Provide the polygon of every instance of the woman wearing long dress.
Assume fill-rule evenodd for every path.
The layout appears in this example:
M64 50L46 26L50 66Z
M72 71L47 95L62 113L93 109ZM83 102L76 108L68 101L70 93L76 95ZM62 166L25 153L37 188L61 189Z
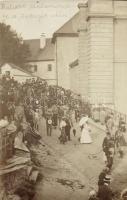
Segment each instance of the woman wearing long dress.
M61 134L59 138L60 142L60 143L65 144L66 141L67 143L67 138L65 130L66 125L67 125L65 121L65 118L63 117L60 123L60 128Z
M92 140L90 134L90 129L87 123L87 122L83 124L82 129L80 141L81 144L88 144L92 143Z

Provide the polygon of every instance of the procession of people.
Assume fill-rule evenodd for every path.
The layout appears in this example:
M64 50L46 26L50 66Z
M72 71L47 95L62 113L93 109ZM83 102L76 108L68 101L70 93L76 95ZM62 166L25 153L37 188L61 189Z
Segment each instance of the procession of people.
M0 128L9 125L17 129L15 142L17 143L18 139L23 140L26 136L24 132L24 128L25 124L29 125L29 131L34 131L38 132L40 131L39 127L41 122L42 117L45 121L46 127L47 137L51 137L53 131L59 131L59 137L57 141L62 145L67 144L72 138L72 133L74 137L78 134L79 142L82 145L88 144L93 145L93 140L91 134L92 130L88 119L93 117L92 109L91 105L87 102L82 102L78 95L77 96L72 92L61 87L48 85L45 80L37 79L29 79L24 83L20 84L12 78L8 76L3 76L0 82ZM100 200L111 200L113 195L110 186L111 179L110 181L109 175L111 175L112 169L113 164L115 156L118 152L121 158L124 156L124 148L127 144L125 139L126 129L126 123L121 117L116 120L116 116L111 112L107 114L103 107L102 111L100 121L106 128L106 135L104 138L102 146L103 155L104 155L105 170L100 174L98 184L98 193L92 192L91 191L89 200L96 200L97 198ZM80 130L80 134L77 129L77 124ZM96 122L98 121L96 117Z

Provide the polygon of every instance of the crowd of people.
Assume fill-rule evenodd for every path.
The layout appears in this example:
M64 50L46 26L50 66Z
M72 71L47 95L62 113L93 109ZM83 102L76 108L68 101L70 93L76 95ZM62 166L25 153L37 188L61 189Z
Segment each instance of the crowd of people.
M64 144L71 140L70 133L72 126L73 128L73 133L75 137L76 131L74 127L74 122L78 122L81 114L86 113L90 118L91 114L91 109L90 104L82 102L80 95L73 94L70 90L66 90L63 88L58 86L54 86L48 85L46 81L39 78L35 79L29 79L24 83L18 83L13 77L7 76L3 76L0 81L0 127L8 125L14 128L14 124L16 126L18 131L23 132L23 128L24 124L28 124L31 131L39 131L40 120L44 117L46 124L47 136L51 136L53 129L59 128L60 132L59 139L59 143Z
M24 126L28 125L30 131L39 131L40 120L44 117L46 124L47 137L52 136L52 130L57 128L60 130L60 134L58 140L61 144L65 144L71 140L70 132L72 128L73 135L76 136L76 130L73 124L78 122L81 130L81 136L79 140L81 144L89 144L93 142L90 136L90 128L88 124L88 119L93 117L93 115L96 110L92 110L91 104L82 101L80 95L77 95L72 92L61 87L48 85L46 81L41 79L29 79L24 83L19 83L9 76L3 76L0 81L0 127L8 126L16 130L16 136L19 136L19 134L23 133L22 139L24 142L25 138ZM120 157L123 157L124 155L123 147L127 144L124 136L126 131L126 124L122 118L118 118L112 113L106 112L105 107L100 114L101 123L106 126L106 135L103 141L102 147L104 154L104 158L105 166L104 170L100 173L99 177L98 186L98 192L91 191L89 200L111 200L113 195L112 191L110 187L111 177L110 179L114 157L118 151Z
M105 126L106 131L106 135L103 140L102 146L103 154L103 158L105 165L104 169L103 169L98 178L98 191L93 190L90 192L90 196L89 200L98 200L96 199L103 200L110 200L115 199L115 194L112 190L110 184L111 186L111 181L112 169L114 162L115 156L120 156L118 157L123 158L124 154L124 149L127 145L126 138L126 124L125 119L116 113L114 111L114 114L111 110L106 111L106 109L104 105L102 108L98 110L98 108L94 108L95 113L93 112L94 117L95 115L95 121L98 122L100 121L101 125ZM119 199L126 200L127 198L127 189L126 189L121 193L121 197L119 197Z

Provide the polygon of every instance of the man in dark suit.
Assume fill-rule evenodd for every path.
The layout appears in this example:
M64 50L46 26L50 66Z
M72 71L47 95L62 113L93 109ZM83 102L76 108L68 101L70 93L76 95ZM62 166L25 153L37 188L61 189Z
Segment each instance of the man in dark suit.
M66 121L65 131L68 141L70 141L71 140L70 135L71 125L69 119L66 118L65 123Z
M106 176L104 180L104 184L99 187L97 198L98 196L99 200L112 200L113 196L113 193L110 187L110 181L111 181L109 176Z
M46 113L46 126L47 132L47 136L51 136L52 132L52 117L53 115L52 110L53 109L49 108Z

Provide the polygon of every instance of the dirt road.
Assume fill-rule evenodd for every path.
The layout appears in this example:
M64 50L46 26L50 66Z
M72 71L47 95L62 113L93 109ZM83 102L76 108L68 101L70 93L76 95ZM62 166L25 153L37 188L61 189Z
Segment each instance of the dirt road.
M40 163L40 168L44 177L42 181L38 184L37 189L37 193L34 200L75 200L79 199L82 200L87 199L88 194L92 187L97 187L97 178L104 165L102 158L102 153L101 146L104 134L101 130L97 130L94 126L91 125L91 134L93 142L92 144L81 145L78 140L80 136L80 131L78 126L76 124L77 133L75 138L71 132L71 140L64 145L60 144L58 139L60 132L58 129L54 129L51 137L46 136L46 130L44 118L40 124L40 133L42 137L42 140L45 145L39 145L37 152L37 157Z

